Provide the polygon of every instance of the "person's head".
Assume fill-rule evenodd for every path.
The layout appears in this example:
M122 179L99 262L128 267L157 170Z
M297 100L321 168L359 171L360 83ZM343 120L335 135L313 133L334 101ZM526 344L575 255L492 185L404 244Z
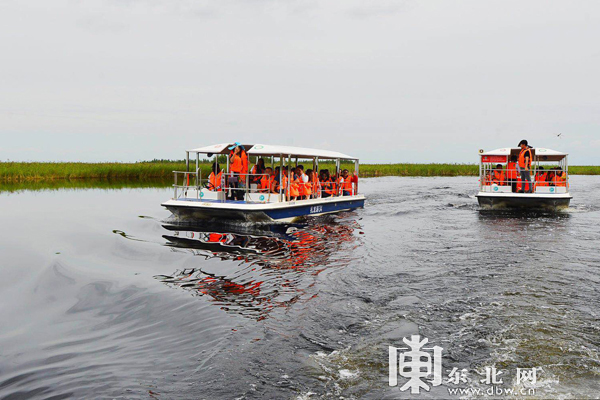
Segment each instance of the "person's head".
M349 171L346 169L345 168L342 172L342 176L345 178L347 178L349 174Z
M235 155L239 155L241 152L241 148L238 146L236 146L233 150L233 151Z
M218 162L216 160L213 164L212 168L212 172L213 170L215 174L218 174L221 170Z
M312 180L312 177L313 173L312 175L313 170L311 169L307 169L306 172L307 176L308 174L309 180Z
M502 164L497 164L496 167L497 170L501 170L503 169Z
M520 141L518 146L522 149L526 149L528 146L528 141L526 140L522 140Z
M517 160L518 160L516 155L512 155L510 158L510 161L513 162L517 162Z
M273 171L271 167L267 167L265 170L265 173L269 175L271 175Z
M541 166L537 169L541 172L542 171L544 171L544 167L542 166Z
M264 169L265 167L264 160L263 158L259 158L257 162L257 164L260 168Z

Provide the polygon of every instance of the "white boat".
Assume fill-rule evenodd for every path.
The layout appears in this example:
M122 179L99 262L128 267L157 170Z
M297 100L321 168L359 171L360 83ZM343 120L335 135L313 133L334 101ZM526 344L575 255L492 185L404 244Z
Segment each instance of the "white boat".
M259 144L240 144L244 149L248 157L247 170L244 174L241 187L232 184L229 157L233 143L222 143L186 151L186 171L174 171L174 196L163 204L179 221L186 220L217 219L274 222L291 222L303 217L320 215L352 210L364 206L365 197L358 190L359 159L355 157L332 151L286 146ZM305 199L294 199L289 195L292 175L291 167L287 171L287 188L280 187L278 192L261 191L257 184L252 183L252 178L256 178L258 174L251 174L251 168L258 158L263 158L266 167L279 168L278 181L286 180L282 175L283 166L305 165L307 170L319 171L319 163L325 160L335 163L335 170L332 175L341 171L341 161L352 163L354 167L352 187L352 192L345 192L336 186L334 194L326 193L322 190L317 190ZM214 162L221 160L225 165L220 192L207 185L208 177L203 177L199 165L200 155L206 155L209 159L214 157ZM196 168L190 171L190 153L195 156ZM237 201L231 198L237 192Z
M545 208L556 209L568 207L572 197L569 191L568 154L545 148L531 148L532 156L531 170L532 192L519 193L529 189L528 183L520 182L518 168L516 172L508 165L518 157L521 148L502 148L486 152L480 151L480 168L479 191L476 196L480 206L487 208ZM500 179L496 177L500 174ZM516 175L517 179L512 179ZM557 175L561 178L557 180ZM504 173L504 179L501 178Z

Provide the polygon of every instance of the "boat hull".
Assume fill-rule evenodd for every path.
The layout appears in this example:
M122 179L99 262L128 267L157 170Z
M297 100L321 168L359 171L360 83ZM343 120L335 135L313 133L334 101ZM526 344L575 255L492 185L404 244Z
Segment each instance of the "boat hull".
M516 193L506 194L478 193L477 198L480 206L484 208L510 208L533 209L559 209L568 207L572 198L568 193L564 194L546 195L533 194L523 193L524 194Z
M216 202L201 201L194 199L186 199L170 200L161 204L173 213L178 220L193 220L214 219L235 220L255 222L292 222L307 216L314 216L342 212L364 207L365 196L350 196L321 199L303 200L294 202L276 203L264 203L258 204L242 202Z

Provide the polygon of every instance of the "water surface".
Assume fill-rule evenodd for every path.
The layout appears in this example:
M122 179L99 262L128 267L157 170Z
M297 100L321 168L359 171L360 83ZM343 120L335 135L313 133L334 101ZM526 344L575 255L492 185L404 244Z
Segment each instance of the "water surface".
M600 257L597 250L600 237L600 177L573 176L571 189L576 197L568 210L560 213L524 213L480 211L473 196L477 187L475 178L375 178L362 180L361 189L368 197L365 209L287 226L220 225L176 226L165 223L170 214L159 206L172 192L162 188L134 188L5 192L0 194L0 254L2 259L0 289L0 398L308 398L312 397L415 398L388 385L388 345L401 346L403 338L417 333L444 348L444 369L465 368L471 371L493 365L512 374L517 367L540 367L536 398L596 398L600 390L600 295ZM448 398L447 383L418 398ZM503 386L514 387L516 382L508 377Z

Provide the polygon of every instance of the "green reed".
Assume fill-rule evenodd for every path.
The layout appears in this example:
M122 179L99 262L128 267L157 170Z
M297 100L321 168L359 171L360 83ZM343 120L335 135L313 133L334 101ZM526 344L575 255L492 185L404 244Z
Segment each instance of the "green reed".
M0 182L4 185L11 182L18 183L48 181L108 180L114 182L127 180L129 185L135 181L155 181L168 182L173 179L173 170L185 171L185 162L180 161L157 160L149 162L123 163L90 163L68 162L0 162ZM399 163L395 164L360 164L360 177L395 176L419 177L436 176L477 176L480 172L477 164L420 164ZM586 175L600 175L600 166L572 166L568 169L571 174ZM202 177L206 178L210 173L210 163L202 161L199 165ZM328 169L332 174L335 170L334 163L320 163L320 169ZM354 172L354 163L343 163L342 168ZM312 162L303 162L305 169L312 168ZM190 162L190 169L195 169L195 162ZM224 162L220 166L225 167Z

